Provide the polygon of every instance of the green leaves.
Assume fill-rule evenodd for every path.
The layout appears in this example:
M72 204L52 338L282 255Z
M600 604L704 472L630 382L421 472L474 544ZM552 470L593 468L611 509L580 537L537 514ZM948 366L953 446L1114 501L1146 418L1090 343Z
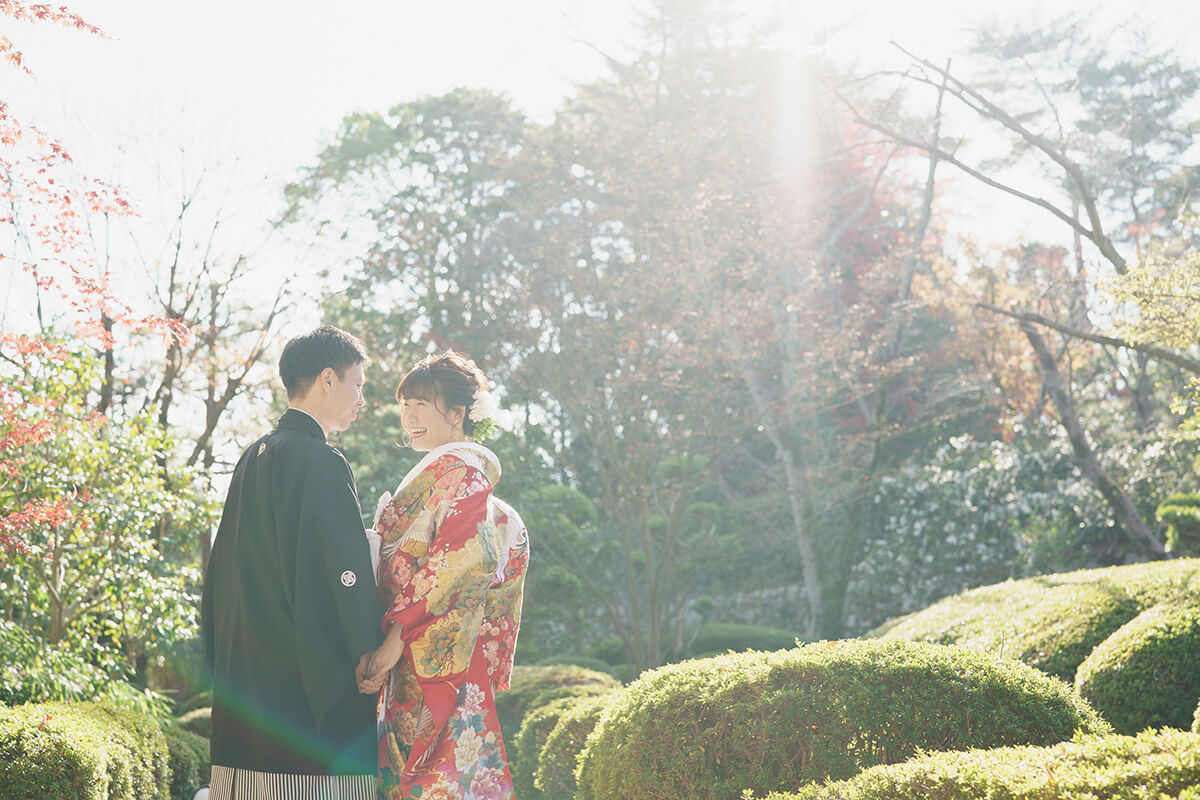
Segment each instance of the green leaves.
M28 699L92 697L103 693L94 672L119 681L144 668L150 654L170 652L175 643L196 636L199 575L196 543L211 531L217 511L198 472L179 470L166 477L162 465L175 444L149 412L109 419L95 415L83 404L87 387L95 382L99 366L93 356L73 353L63 360L32 356L9 388L20 398L0 416L0 440L9 443L0 453L0 463L20 464L10 480L0 482L0 500L7 509L60 503L67 513L59 517L31 517L19 532L20 549L9 552L0 566L0 598L14 627L7 638L44 654L50 672L61 668L67 684L11 684L7 690ZM21 441L11 435L31 421L51 421L53 435ZM76 671L87 678L71 682Z

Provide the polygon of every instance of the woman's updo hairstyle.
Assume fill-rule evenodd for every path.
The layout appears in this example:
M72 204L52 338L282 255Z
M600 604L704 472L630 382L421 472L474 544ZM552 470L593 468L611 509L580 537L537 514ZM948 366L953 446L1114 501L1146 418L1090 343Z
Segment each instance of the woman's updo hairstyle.
M444 413L456 406L463 407L463 433L468 436L473 435L475 424L470 418L470 409L474 401L476 392L490 388L487 379L472 359L465 355L451 350L429 356L418 363L401 379L395 394L397 401L402 403L406 399L419 399L432 403Z

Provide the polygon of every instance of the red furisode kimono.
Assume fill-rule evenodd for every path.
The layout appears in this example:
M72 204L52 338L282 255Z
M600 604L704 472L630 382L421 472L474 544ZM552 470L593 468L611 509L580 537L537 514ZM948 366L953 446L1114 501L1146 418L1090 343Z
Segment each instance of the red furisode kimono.
M394 624L402 625L407 650L378 697L380 797L386 800L513 800L513 786L494 703L494 691L508 687L520 618L524 578L528 559L528 536L519 515L491 493L500 473L499 462L489 449L473 443L452 443L432 450L406 477L393 496L384 496L376 513L375 531L381 538L379 589L384 612L384 631Z

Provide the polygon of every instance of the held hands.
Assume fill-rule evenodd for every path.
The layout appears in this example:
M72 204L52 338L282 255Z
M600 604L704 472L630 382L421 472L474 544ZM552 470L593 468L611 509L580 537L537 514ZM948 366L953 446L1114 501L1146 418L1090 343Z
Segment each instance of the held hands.
M361 656L356 669L356 680L360 693L369 694L378 692L386 682L388 674L396 665L402 656L406 645L402 637L402 628L398 625L393 625L380 647Z

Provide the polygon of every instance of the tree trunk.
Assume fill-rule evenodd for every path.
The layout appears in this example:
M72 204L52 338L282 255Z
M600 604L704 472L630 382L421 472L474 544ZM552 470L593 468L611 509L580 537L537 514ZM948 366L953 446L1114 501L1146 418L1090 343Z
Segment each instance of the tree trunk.
M1044 340L1030 321L1021 321L1020 326L1033 348L1038 359L1045 388L1056 407L1082 472L1109 504L1115 516L1134 544L1144 551L1160 557L1165 556L1164 546L1144 523L1128 495L1114 483L1100 463L1081 423L1069 393L1065 387L1055 359Z

